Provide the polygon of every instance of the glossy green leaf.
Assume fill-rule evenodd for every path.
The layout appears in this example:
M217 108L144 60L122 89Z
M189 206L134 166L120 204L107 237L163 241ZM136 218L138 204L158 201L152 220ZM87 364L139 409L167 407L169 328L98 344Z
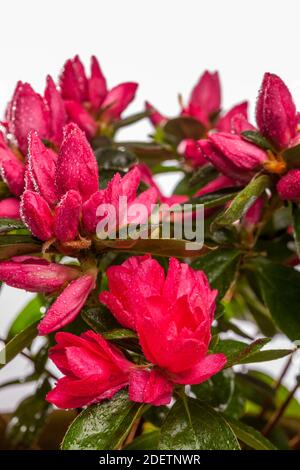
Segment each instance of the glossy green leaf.
M278 327L292 340L298 340L300 337L300 316L299 312L300 298L300 272L291 267L285 266L267 261L257 261L254 268L262 293L265 303Z
M37 296L30 300L20 313L17 316L11 325L8 333L8 337L11 338L25 329L30 325L35 322L41 319L42 315L41 311L41 307L45 304L41 297L37 295Z
M170 411L161 429L161 435L159 445L159 450L237 450L240 448L236 437L231 428L226 421L226 419L222 414L217 412L212 408L194 399L186 398L186 404L181 400L177 401Z
M219 299L223 298L235 278L241 255L240 251L233 249L216 249L194 260L191 265L195 269L200 270L204 270L212 287L218 290L218 295Z
M288 168L296 168L300 166L300 144L299 144L295 146L287 149L282 152L282 155L287 164Z
M270 338L261 338L256 340L249 344L240 341L228 339L219 341L214 351L216 353L221 353L225 354L227 358L227 362L226 367L230 367L236 364L245 363L251 363L252 356L260 350L264 346L270 341Z
M207 209L221 206L235 198L239 190L232 188L225 188L222 190L210 193L200 196L192 198L184 203L185 204L189 203L192 204L203 204L206 210Z
M118 240L113 240L105 239L107 240L94 239L94 244L95 248L99 253L107 251L108 249L113 250L124 251L130 253L141 254L150 253L157 256L175 256L180 258L200 256L210 250L207 246L185 240L172 238L150 238L146 239L140 238L136 240L129 239L125 240L116 239Z
M121 391L114 396L111 400L105 401L97 405L89 407L81 413L73 422L69 428L64 438L62 445L62 450L109 450L118 449L122 444L126 438L134 422L141 414L144 408L143 404L134 403L129 401L127 391Z
M242 132L241 136L242 135L244 139L250 142L255 144L260 147L266 150L274 150L272 144L261 134L257 131L249 130L246 131Z
M171 150L171 148L158 144L154 143L142 142L120 142L117 144L125 146L130 152L134 153L140 160L144 161L150 165L153 165L166 160L170 160L178 157L175 152Z
M151 111L147 110L145 111L133 114L127 117L114 122L114 129L117 130L123 127L125 127L136 123L147 117L149 117L151 113Z
M228 208L222 213L216 217L212 224L212 229L222 226L230 225L241 218L247 211L255 201L265 190L270 185L271 181L269 176L265 175L261 175L252 179L248 185L235 197Z
M247 357L243 359L238 363L243 364L262 362L272 361L275 360L280 359L294 352L294 350L292 349L269 349L267 350L259 351L250 355L250 357Z
M11 257L25 254L36 253L41 251L41 243L37 240L28 235L4 235L0 237L0 260L5 260L11 258Z
M256 450L276 450L276 447L256 429L243 423L243 422L236 420L231 417L226 416L226 419L233 431L236 435L238 439L249 447Z
M24 399L18 406L16 410L13 414L7 428L7 435L11 443L15 447L22 446L23 449L29 448L37 438L43 427L51 406L45 399L45 395L50 391L51 387L47 379L42 382L33 395Z
M125 446L124 450L155 450L158 448L158 444L160 435L160 431L152 431L150 432L144 433L136 438L131 443L126 446Z
M206 165L202 167L201 167L194 172L191 177L189 182L189 186L193 188L195 192L195 187L197 187L197 190L201 189L204 186L217 177L218 173L216 169L211 165Z
M119 148L106 147L102 148L98 148L95 152L95 154L98 164L99 168L107 170L113 169L111 170L119 171L119 170L123 171L128 169L137 163L137 159L136 156L124 148ZM101 180L102 173L100 169L100 172L100 178Z
M4 232L8 232L14 230L20 229L24 229L26 228L21 220L4 218L1 218L0 221L0 233Z
M191 386L191 390L196 396L199 401L204 402L215 408L217 408L221 411L225 411L232 398L234 390L234 372L230 369L225 369L220 372L201 384Z
M174 138L174 143L179 143L181 140L190 138L195 140L199 139L205 135L206 130L204 126L197 120L191 117L179 117L172 119L168 120L164 126L163 125L163 130L167 137L172 137L172 142Z
M38 333L37 328L37 323L39 322L35 322L29 326L11 339L0 351L0 369L4 367L7 364L18 354L25 348L29 346Z

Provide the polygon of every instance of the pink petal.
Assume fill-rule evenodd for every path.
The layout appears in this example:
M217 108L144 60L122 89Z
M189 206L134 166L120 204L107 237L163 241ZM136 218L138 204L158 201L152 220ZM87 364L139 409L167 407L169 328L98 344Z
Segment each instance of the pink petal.
M96 57L92 55L91 64L91 76L88 82L88 86L89 100L94 110L97 111L100 107L107 93L106 80L103 74L98 61Z
M173 379L175 383L184 384L198 384L207 380L213 375L214 375L224 368L226 364L227 360L226 356L223 354L212 354L207 356L203 359L197 364L190 369L176 374Z
M97 208L101 205L99 204L105 203L105 190L101 190L96 192L83 204L82 213L82 222L84 230L88 233L95 233L97 224L97 215L96 217Z
M60 144L63 136L62 128L66 124L67 118L65 107L62 99L60 94L57 89L53 80L48 74L46 87L44 95L50 111L50 120L51 134L51 138L56 144Z
M18 199L14 198L7 198L0 201L0 217L3 218L16 219L20 219L20 202Z
M242 115L246 120L248 116L248 102L246 101L237 105L232 108L223 116L218 120L216 127L217 130L224 132L231 132L232 128L232 119L237 115Z
M134 98L138 85L137 83L127 82L116 86L109 91L102 104L101 108L104 110L102 114L102 119L105 121L111 121L119 119L123 111L124 111Z
M167 119L167 118L160 113L147 101L145 103L145 107L146 111L150 111L151 113L149 117L149 118L151 122L154 127L161 126L162 126L166 123Z
M20 196L24 189L24 180L25 168L22 162L10 151L10 156L2 160L1 167L1 174L2 178L6 183L9 188L10 192L16 196Z
M219 76L218 72L212 73L208 71L205 71L192 91L190 99L190 103L195 106L201 109L208 116L220 110L221 104L221 89Z
M280 150L288 146L292 138L295 136L297 128L297 120L296 109L290 91L282 80L276 74L266 73L264 76L261 88L259 94L256 107L256 120L260 131L266 138L271 140Z
M39 334L41 335L45 335L61 328L74 320L80 311L90 293L95 288L95 276L91 274L86 274L71 282L58 297L48 310L45 316L38 326Z
M35 257L15 257L8 261L0 262L0 280L13 287L24 289L33 292L41 292L48 293L53 292L61 288L66 283L76 278L79 274L76 269L61 264L49 263L45 260Z
M284 200L288 200L296 202L300 202L300 169L294 169L289 171L283 176L281 178L277 184L277 190L280 198Z
M67 100L69 101L65 101L65 108L68 114L69 120L77 124L87 135L90 138L94 137L97 131L97 124L93 118L85 109L81 104L75 101Z
M85 202L92 194L98 190L98 165L94 154L83 132L74 124L69 124L64 129L64 139L58 155L56 171L56 184L59 195L63 196L68 190L73 189L78 191Z
M44 241L51 239L53 236L53 217L50 209L47 203L44 198L32 191L26 190L23 194L21 199L21 203L20 210L22 220L32 233L36 237Z
M130 400L141 403L148 403L156 406L169 404L172 398L173 385L160 371L153 369L150 371L134 369L130 372L129 383L129 396Z
M35 131L33 131L29 134L28 145L28 165L26 169L28 172L27 181L31 180L32 185L37 191L50 205L54 205L57 200L57 197L54 178L55 178L55 172L57 155L51 150L46 148Z
M27 83L22 84L20 81L13 99L11 123L10 127L11 131L15 137L22 152L26 155L27 149L27 137L30 131L34 130L38 132L40 138L45 139L49 138L50 126L49 117L49 113L42 97L32 89L32 87Z
M55 210L54 221L54 233L57 239L63 242L70 241L76 239L78 234L78 230L81 212L81 205L82 201L79 192L74 190L70 190L63 196Z
M203 156L202 152L198 145L196 140L190 139L185 139L180 142L180 143L177 149L177 152L185 157L188 163L191 163L193 167L197 168L207 164L206 160Z

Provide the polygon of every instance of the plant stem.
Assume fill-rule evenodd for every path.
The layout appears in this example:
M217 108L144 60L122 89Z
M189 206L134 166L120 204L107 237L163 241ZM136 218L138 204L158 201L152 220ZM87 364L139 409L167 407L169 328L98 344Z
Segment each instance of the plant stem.
M263 435L266 436L269 434L276 425L282 416L287 407L292 399L299 385L298 381L293 388L289 393L287 397L276 412L274 413L269 422L267 422L262 432Z

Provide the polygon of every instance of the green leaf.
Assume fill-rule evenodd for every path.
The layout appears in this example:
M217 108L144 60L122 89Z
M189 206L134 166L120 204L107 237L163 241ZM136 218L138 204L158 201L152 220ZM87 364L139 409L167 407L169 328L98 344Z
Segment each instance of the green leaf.
M0 221L0 233L4 232L8 232L14 230L20 229L24 229L26 228L22 221L20 220L15 219L1 218Z
M125 446L124 450L157 450L160 435L160 431L150 431L152 432L148 432L144 433L136 438L131 443L126 446Z
M225 411L232 398L234 390L234 372L230 369L225 369L220 372L201 384L191 386L191 390L196 396L199 401L204 402L221 411Z
M13 358L25 348L29 346L38 333L36 328L38 322L35 322L29 326L11 339L4 347L0 352L0 369L10 362Z
M300 298L300 272L291 267L281 265L263 260L257 260L254 265L255 273L258 279L264 301L278 327L292 340L299 340L300 336L300 316L299 312Z
M159 144L144 142L118 142L118 145L121 145L125 147L130 151L136 155L139 159L147 163L152 166L153 165L166 160L170 160L178 157L175 152L171 150L171 148Z
M210 252L199 258L196 258L190 265L195 269L200 270L204 270L212 287L218 290L218 295L219 299L223 298L235 278L241 256L240 251L233 249L218 249Z
M47 379L37 388L34 395L28 397L19 404L10 421L7 428L7 436L14 447L22 446L22 448L29 448L37 438L43 427L51 406L45 399L45 395L50 391L51 387Z
M247 211L255 201L265 190L269 186L271 181L269 176L265 175L261 175L252 179L248 185L235 197L228 208L222 213L216 217L212 224L212 230L221 226L230 225L241 218Z
M230 367L236 364L245 363L251 363L252 356L260 350L264 346L270 341L270 338L261 338L256 340L249 344L239 341L228 339L219 341L213 353L221 353L225 354L227 358L227 362L226 367Z
M300 256L300 209L298 205L296 204L292 204L292 213L293 227L293 231L296 247L296 251L297 249L298 256Z
M163 125L163 130L167 137L171 138L172 143L176 144L185 139L189 138L197 140L204 136L206 131L205 127L197 120L191 117L178 117L173 119L168 120L164 126Z
M4 181L0 181L0 195L1 199L2 199L8 196L9 194L9 190L5 182Z
M116 343L120 347L136 353L141 353L140 347L138 343L136 334L132 331L127 329L120 328L118 324L113 316L108 309L101 305L99 307L90 309L86 308L82 310L81 315L84 321L95 331L99 333L107 339Z
M134 124L147 117L150 116L151 112L152 111L147 110L145 111L133 114L127 117L114 122L114 128L115 130Z
M273 146L272 145L263 135L256 131L250 130L241 133L244 139L250 142L255 144L260 147L266 150L274 150Z
M233 431L236 435L238 439L249 447L256 450L276 450L276 447L266 438L258 431L252 427L247 425L240 421L236 420L231 417L226 416L226 419Z
M41 319L42 316L41 309L43 307L44 303L41 297L37 295L37 296L30 301L17 316L11 325L8 334L8 338L11 338L25 329L33 323Z
M183 177L178 183L174 189L173 194L175 195L179 195L190 196L190 197L195 193L195 189L190 187L190 175L184 175Z
M265 362L279 359L289 355L294 352L294 350L288 349L268 349L270 350L266 350L260 351L250 355L250 356L243 359L238 363L243 364L262 362Z
M157 256L175 256L179 258L192 257L198 256L205 253L210 249L207 246L181 239L169 238L147 238L149 239L140 238L136 240L130 239L123 240L119 239L115 240L101 240L94 238L94 244L95 248L99 253L107 251L108 249L140 254L150 253Z
M100 169L120 171L123 171L128 169L137 163L137 159L136 156L124 148L119 148L106 147L102 148L99 148L94 152ZM100 170L100 179L103 172Z
M4 235L0 237L0 260L5 260L11 258L11 257L25 254L34 253L40 252L41 248L41 242L27 235Z
M223 415L217 412L212 408L194 399L187 398L185 403L181 400L177 401L170 411L165 421L162 426L159 447L160 450L239 450L240 448L236 437Z
M64 438L62 445L62 450L109 450L118 449L122 444L126 438L134 422L143 413L144 405L128 401L128 391L122 391L115 395L111 400L105 401L97 405L89 407L81 413L73 422L69 428Z
M295 146L287 149L282 152L282 155L287 164L288 168L299 168L300 164L300 144L299 144Z
M200 189L211 181L215 179L218 174L217 170L211 165L206 165L202 167L201 167L194 172L191 177L189 183L190 187L194 187L197 186L197 190L199 190Z
M239 189L229 188L225 188L221 190L203 195L202 196L194 197L184 203L185 204L203 204L205 209L211 208L218 207L222 205L235 198L236 195Z

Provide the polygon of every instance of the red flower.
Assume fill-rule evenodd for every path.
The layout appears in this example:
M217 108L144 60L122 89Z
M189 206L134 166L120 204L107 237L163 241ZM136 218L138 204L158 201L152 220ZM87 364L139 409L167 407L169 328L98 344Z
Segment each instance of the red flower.
M100 293L99 299L109 308L120 323L125 326L136 330L146 359L159 368L160 374L156 377L161 387L161 380L165 379L165 390L168 390L168 399L165 403L170 400L172 388L170 383L193 384L202 382L223 368L226 362L225 356L221 354L207 355L211 335L210 331L215 307L216 291L211 290L204 272L195 271L187 265L172 258L166 279L163 269L158 262L147 255L142 257L132 257L120 266L112 266L107 271L109 291ZM139 393L143 396L143 390L148 390L149 380L153 381L155 377L143 373L134 387L133 396L137 397Z
M94 137L98 131L101 133L101 128L112 121L119 120L123 111L124 111L134 98L138 84L131 82L123 83L114 87L110 90L107 89L106 81L96 57L93 56L91 60L91 73L89 78L87 78L84 67L78 55L71 59L69 59L65 64L60 77L61 96L65 101L66 108L70 121L77 123L80 128L84 130L89 138Z
M129 371L133 364L126 359L122 353L99 335L91 331L88 331L79 337L68 333L57 333L56 336L57 345L52 348L49 352L50 358L65 375L65 377L59 379L54 389L47 394L47 400L60 408L77 408L96 403L104 399L111 398L119 390L128 384L129 376Z

